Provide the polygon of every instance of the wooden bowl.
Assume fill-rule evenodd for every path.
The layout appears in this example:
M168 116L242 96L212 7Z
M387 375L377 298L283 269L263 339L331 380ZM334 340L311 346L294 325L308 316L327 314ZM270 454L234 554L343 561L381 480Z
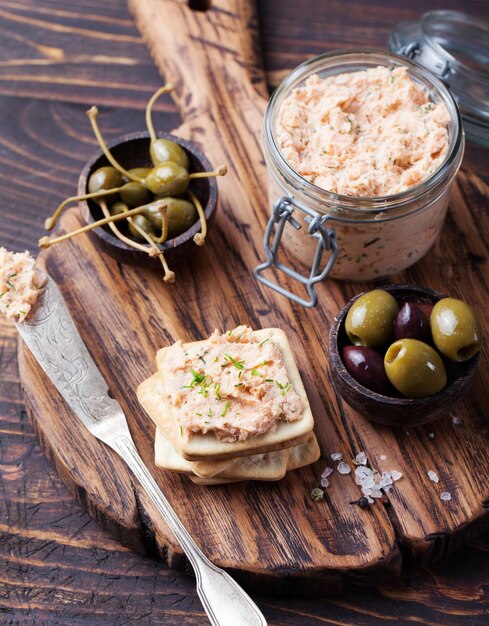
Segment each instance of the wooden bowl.
M446 368L448 381L446 386L440 393L422 398L410 399L400 396L387 396L369 390L356 381L347 371L340 356L344 346L351 345L345 329L345 321L349 308L363 294L359 294L348 302L335 318L330 331L329 340L329 354L333 384L345 402L358 412L371 421L388 426L413 427L428 423L447 415L466 392L475 372L480 353L464 363L455 363L442 357ZM380 287L394 296L400 306L406 302L435 303L446 296L430 289L408 285Z
M135 167L153 167L149 153L150 137L148 132L137 132L120 137L108 143L111 152L117 161L127 169ZM131 247L116 237L107 225L90 231L90 235L101 248L119 262L154 268L161 267L159 260ZM171 267L188 256L199 247L192 240L201 227L199 219L195 224L182 234L159 245ZM215 178L192 179L189 188L200 201L205 213L209 229L212 224L217 206L218 191ZM190 163L189 172L212 171L211 164L194 143L168 133L159 133L158 137L168 139L179 144L188 155ZM101 167L110 165L102 151L100 149L85 165L80 175L78 185L78 195L87 194L87 183L92 173ZM90 223L104 217L99 206L92 200L78 202L84 218Z

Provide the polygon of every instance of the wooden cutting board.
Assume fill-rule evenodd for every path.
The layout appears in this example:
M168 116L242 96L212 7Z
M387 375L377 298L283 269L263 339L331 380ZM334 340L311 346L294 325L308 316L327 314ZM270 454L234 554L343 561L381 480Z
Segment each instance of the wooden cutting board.
M175 286L163 285L161 273L120 265L100 252L86 235L42 252L39 258L60 287L81 334L127 416L138 450L180 517L210 559L233 572L244 583L277 593L338 591L345 576L368 585L398 575L405 564L439 558L481 530L489 521L489 434L487 342L473 390L464 402L442 420L422 428L393 430L371 424L340 401L331 387L326 348L330 321L349 297L373 285L328 281L318 286L320 304L314 311L304 309L257 285L251 270L263 257L261 244L268 213L265 169L258 140L268 93L258 55L256 15L250 2L219 0L209 12L195 12L176 0L129 0L136 19L166 80L173 80L184 123L175 133L196 141L214 164L228 163L230 174L219 181L220 207L207 244L178 269ZM184 477L158 470L153 463L154 427L136 402L135 387L155 370L154 353L177 339L194 340L206 337L216 328L227 329L242 323L258 327L279 326L289 334L314 413L323 458L312 466L292 473L278 483L248 483L208 488L196 486ZM29 412L43 445L64 480L100 523L137 550L156 550L172 566L185 567L180 547L117 455L86 433L21 343L18 358ZM478 178L463 172L457 177L447 222L436 245L420 263L389 282L421 284L472 302L482 315L486 310L488 287L489 216L486 209L489 190ZM365 511L350 503L361 495L352 477L333 474L323 502L311 501L310 492L333 453L340 451L347 462L363 449L372 467L382 470L398 469L403 475L389 494L389 506L377 502ZM65 214L58 231L69 231L81 223L76 209ZM428 481L428 470L434 470L441 479L438 485ZM441 491L450 491L453 499L446 503L439 498Z

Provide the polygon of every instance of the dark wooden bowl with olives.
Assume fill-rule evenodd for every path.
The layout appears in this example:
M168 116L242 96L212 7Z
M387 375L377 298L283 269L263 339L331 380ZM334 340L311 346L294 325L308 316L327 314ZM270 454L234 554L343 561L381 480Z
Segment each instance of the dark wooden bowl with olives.
M170 266L176 264L190 255L197 247L193 241L196 234L200 231L201 225L197 215L190 216L191 226L185 228L189 216L185 213L188 203L182 202L178 216L179 222L172 224L169 238L157 246L163 251ZM149 132L136 132L106 143L112 155L125 169L140 168L150 168L154 166L151 160L150 149L151 138ZM158 268L160 264L159 259L129 245L114 235L107 225L90 231L90 235L103 250L122 263L128 263L140 266ZM212 224L217 206L218 195L216 178L197 178L191 181L188 188L200 201L209 227ZM188 172L209 172L212 168L206 156L191 142L166 132L159 132L157 138L168 140L179 145L188 157ZM85 165L79 178L78 187L78 195L85 195L89 192L88 183L92 175L101 168L111 166L103 151L99 150ZM92 223L105 217L98 202L89 199L78 201L86 222ZM125 224L121 229L127 237L132 237ZM172 231L177 233L172 237Z
M370 420L383 425L405 427L422 425L448 415L466 392L473 378L478 362L482 338L479 320L470 305L427 288L407 285L386 286L360 294L351 299L334 319L329 336L330 363L333 383L340 396L355 410Z

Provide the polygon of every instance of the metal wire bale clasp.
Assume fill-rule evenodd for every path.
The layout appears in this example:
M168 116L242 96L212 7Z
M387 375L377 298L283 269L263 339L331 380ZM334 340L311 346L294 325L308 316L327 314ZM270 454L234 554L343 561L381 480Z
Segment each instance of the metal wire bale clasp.
M334 230L325 227L325 222L332 218L328 215L322 215L297 202L293 198L284 196L275 203L265 231L263 246L267 257L267 261L257 266L253 272L258 281L291 300L307 308L311 308L317 305L317 295L314 288L315 284L325 279L331 270L336 260L338 252L338 246ZM292 216L296 208L306 214L305 220L308 224L307 234L318 240L310 273L307 277L278 261L277 256L284 229L288 222L296 231L302 228L301 224ZM261 273L272 267L277 269L306 287L309 299L302 298L279 285L264 277ZM323 270L319 270L324 250L332 252Z

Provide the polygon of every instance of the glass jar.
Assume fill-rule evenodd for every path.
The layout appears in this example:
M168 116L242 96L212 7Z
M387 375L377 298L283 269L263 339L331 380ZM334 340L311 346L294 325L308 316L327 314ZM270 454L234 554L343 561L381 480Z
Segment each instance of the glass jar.
M265 236L264 246L268 261L255 268L255 274L261 282L305 306L315 306L317 299L313 286L328 275L334 278L354 281L375 279L400 272L415 263L430 249L442 228L448 205L451 184L461 164L464 148L464 136L459 111L452 96L442 82L427 70L398 55L376 50L361 50L353 49L323 54L304 63L290 73L272 95L265 116L262 141L268 176L269 203L272 213ZM448 128L449 146L445 160L429 177L419 184L395 195L372 197L356 197L337 194L321 189L305 179L292 168L281 153L276 138L277 119L283 100L315 73L322 78L337 74L365 70L376 66L407 67L410 78L425 89L434 103L444 102L450 116ZM269 280L262 273L270 267L277 268L306 287L310 299L301 298ZM281 242L303 266L311 269L305 274L282 264L278 259ZM322 261L324 251L330 251L326 265Z

